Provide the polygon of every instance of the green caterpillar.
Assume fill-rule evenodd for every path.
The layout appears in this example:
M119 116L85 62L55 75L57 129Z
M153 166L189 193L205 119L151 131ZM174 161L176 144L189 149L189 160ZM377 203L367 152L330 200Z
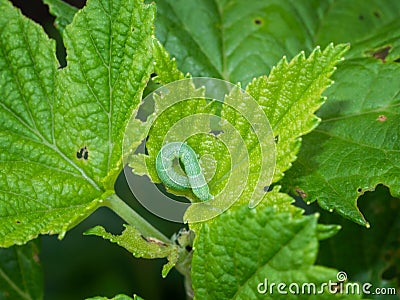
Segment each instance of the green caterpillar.
M213 197L210 193L209 188L200 167L195 151L185 143L179 142L172 142L163 146L156 157L156 167L157 173L162 182L169 188L177 190L183 190L191 188L193 192L200 200L204 201L212 199ZM177 173L173 167L173 159L179 159L183 166L186 176Z

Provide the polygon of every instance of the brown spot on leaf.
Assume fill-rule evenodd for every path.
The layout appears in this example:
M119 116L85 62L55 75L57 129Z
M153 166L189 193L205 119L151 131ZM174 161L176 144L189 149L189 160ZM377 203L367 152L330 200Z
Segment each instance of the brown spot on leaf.
M306 192L299 188L296 188L295 190L299 196L303 199L304 199L308 196Z
M39 255L36 253L33 255L33 260L37 263L41 262L40 261Z
M377 59L382 60L384 63L387 56L392 48L391 46L386 46L372 52L371 55L373 57Z
M155 244L159 246L167 246L167 244L163 242L162 241L152 237L145 237L141 235L142 239L143 237L147 242Z
M381 122L385 122L387 119L388 118L384 115L379 115L377 119L377 121Z

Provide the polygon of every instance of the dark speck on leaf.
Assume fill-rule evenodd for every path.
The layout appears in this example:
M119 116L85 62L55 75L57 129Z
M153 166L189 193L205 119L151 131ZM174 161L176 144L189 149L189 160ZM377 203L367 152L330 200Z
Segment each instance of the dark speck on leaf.
M79 150L76 155L78 159L81 159L83 155L83 148Z
M256 25L261 25L262 24L262 20L260 19L255 19L254 22Z
M357 190L360 194L362 192L362 188L358 188Z
M374 11L374 15L376 18L380 18L381 16L379 12L378 11Z
M188 245L188 246L185 247L185 249L189 252L193 251L192 250L192 247Z
M78 159L82 159L87 160L89 155L88 151L86 146L82 147L78 152L77 150L76 156Z
M275 136L274 140L275 138L275 143L278 143L279 141L279 135Z

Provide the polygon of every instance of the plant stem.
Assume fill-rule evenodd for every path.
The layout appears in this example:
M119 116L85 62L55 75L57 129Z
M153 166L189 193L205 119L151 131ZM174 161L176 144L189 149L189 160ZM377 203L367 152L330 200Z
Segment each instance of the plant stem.
M121 199L115 194L112 194L104 200L104 205L112 210L129 224L139 230L141 234L147 237L153 237L165 243L169 244L172 242L168 238L141 216Z

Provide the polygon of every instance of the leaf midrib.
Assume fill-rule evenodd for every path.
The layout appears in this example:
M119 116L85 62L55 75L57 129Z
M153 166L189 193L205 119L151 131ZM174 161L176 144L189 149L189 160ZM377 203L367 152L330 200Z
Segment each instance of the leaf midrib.
M218 69L212 62L209 58L208 54L205 52L201 46L201 43L200 43L196 40L194 38L191 34L190 30L186 27L185 23L179 18L180 14L180 13L176 11L174 6L170 5L171 4L167 1L166 0L166 5L168 5L171 12L172 10L175 15L176 19L180 21L178 22L182 25L181 28L183 30L187 33L187 37L189 37L196 45L199 50L207 59L208 65L212 67L219 75L219 77L224 79L224 74L222 74L221 70Z
M321 130L317 128L313 132L322 134L334 139L340 140L349 144L352 144L367 148L374 150L381 151L385 153L389 153L391 152L396 153L400 153L400 149L396 150L397 149L385 149L381 147L383 146L374 146L363 143L338 135L328 131Z
M378 107L375 109L367 110L351 114L343 115L339 115L334 117L328 118L323 118L322 116L322 120L321 124L331 122L343 120L350 118L366 115L373 113L382 112L386 112L390 114L399 115L400 113L400 112L393 111L389 111L388 109L398 107L400 107L400 103L396 103L396 104L384 106L382 107Z
M28 294L24 292L9 278L4 270L0 267L0 277L2 277L9 285L12 289L24 299L28 300L32 300L31 296Z

